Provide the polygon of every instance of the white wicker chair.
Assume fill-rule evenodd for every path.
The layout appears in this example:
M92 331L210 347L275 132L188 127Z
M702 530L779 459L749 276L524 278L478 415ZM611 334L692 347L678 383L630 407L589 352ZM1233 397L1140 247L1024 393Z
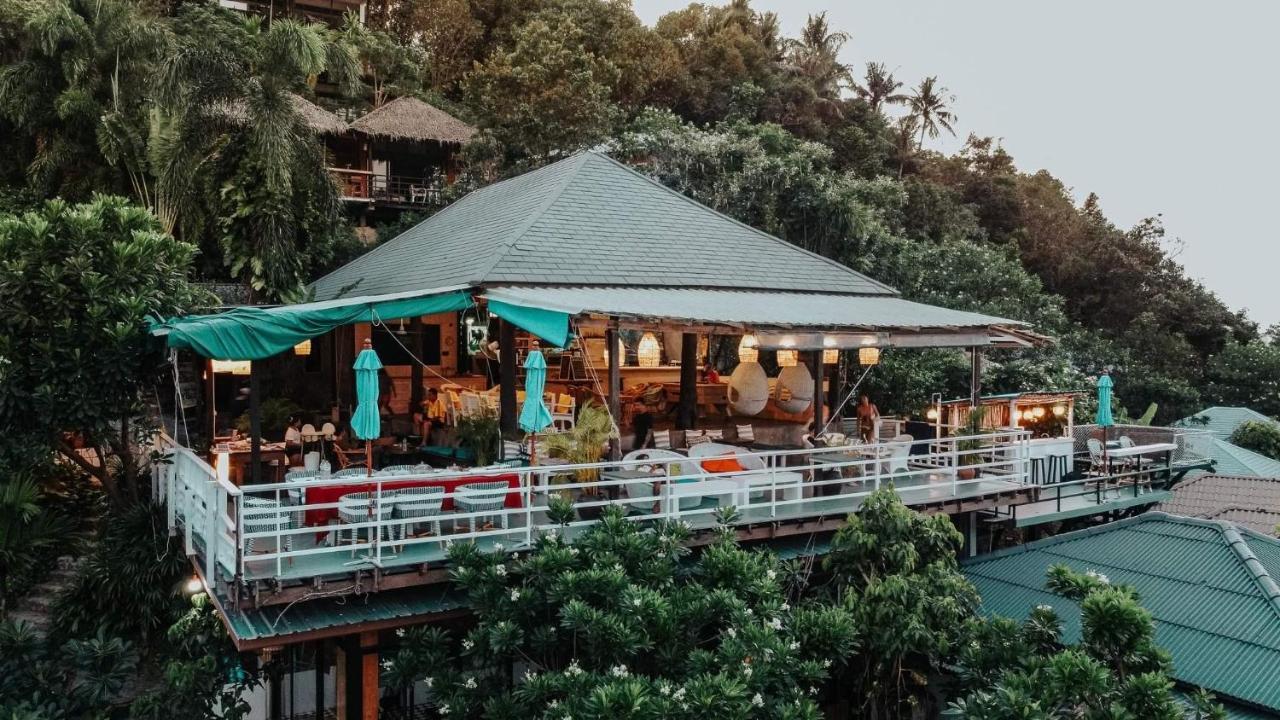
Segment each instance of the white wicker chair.
M400 540L402 544L410 533L410 528L415 527L421 521L431 518L433 533L437 536L441 535L440 516L444 499L445 491L443 487L419 487L395 490L390 493L393 508L393 517L401 521L398 525Z
M513 490L506 481L492 481L469 483L457 486L454 492L454 505L461 513L474 513L485 518L484 512L500 515L500 523L504 529L508 527L507 513L501 511L505 505L506 495ZM471 532L476 532L476 514L468 519Z
M381 507L381 513L377 512L377 501L373 494L368 492L358 492L340 496L338 503L338 513L341 524L337 528L335 545L340 545L349 538L349 542L354 545L359 542L360 528L353 526L374 521L375 517L381 521L379 526L383 537L390 540L392 536L392 527L387 521L391 518L395 507L390 494L384 492ZM353 546L352 556L356 553Z

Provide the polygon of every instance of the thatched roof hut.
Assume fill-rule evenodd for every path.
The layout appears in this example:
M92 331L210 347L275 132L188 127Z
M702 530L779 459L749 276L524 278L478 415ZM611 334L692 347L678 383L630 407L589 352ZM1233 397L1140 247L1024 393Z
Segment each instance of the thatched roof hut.
M350 128L367 136L397 140L426 141L460 144L467 142L477 132L474 128L432 105L412 97L401 97L374 110L351 123Z
M336 115L320 107L298 95L290 95L296 109L310 128L318 134L326 134L339 135L345 133L349 130L348 124Z

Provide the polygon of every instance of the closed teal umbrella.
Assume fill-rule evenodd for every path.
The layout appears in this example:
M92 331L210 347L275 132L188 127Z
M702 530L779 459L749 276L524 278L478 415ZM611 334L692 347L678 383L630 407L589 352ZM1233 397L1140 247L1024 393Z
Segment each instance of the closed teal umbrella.
M1113 382L1108 374L1104 372L1097 381L1098 405L1095 422L1098 426L1106 428L1114 425L1111 406L1112 402L1112 396Z
M372 348L370 340L365 339L363 349L356 359L354 365L357 399L357 406L351 421L351 428L356 437L366 441L366 465L372 475L371 441L380 437L380 419L378 407L379 387L379 372L383 367L376 353Z
M552 424L552 417L543 400L547 367L542 353L537 349L533 349L529 353L524 364L525 372L525 400L520 412L518 423L520 428L531 435L530 452L531 463L536 464L536 434Z

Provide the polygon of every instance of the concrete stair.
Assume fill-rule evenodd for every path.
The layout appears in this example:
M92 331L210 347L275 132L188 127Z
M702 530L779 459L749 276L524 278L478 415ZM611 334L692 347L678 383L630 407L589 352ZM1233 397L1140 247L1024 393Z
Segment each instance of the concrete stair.
M39 583L31 588L26 595L14 602L7 614L7 619L13 622L24 622L29 624L42 636L46 633L52 621L53 606L57 598L73 583L79 568L79 560L71 557L60 557L57 562L57 567L53 570Z

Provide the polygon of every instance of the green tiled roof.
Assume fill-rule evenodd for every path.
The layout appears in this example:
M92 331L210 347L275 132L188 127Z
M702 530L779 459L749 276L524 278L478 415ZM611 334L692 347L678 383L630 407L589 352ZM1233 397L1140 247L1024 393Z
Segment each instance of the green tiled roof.
M1080 639L1080 616L1077 604L1044 590L1047 569L1054 564L1065 564L1078 571L1097 570L1114 582L1135 586L1143 603L1155 618L1157 641L1173 654L1175 679L1254 706L1280 711L1280 590L1275 579L1280 577L1280 541L1224 523L1150 512L1143 515L993 553L964 563L963 570L981 593L983 612L1023 620L1036 604L1054 605L1062 618L1068 641Z
M856 294L896 294L893 289L845 267L727 217L597 152L584 152L539 169L472 192L422 223L313 283L317 301L353 295L377 295L455 285L521 284L704 287Z
M434 615L466 607L465 595L452 589L450 584L317 599L285 605L274 605L251 609L230 608L224 603L225 617L237 646L243 650L298 641L299 636L342 635L357 631L355 626L385 623L395 627L423 621Z
M1214 461L1213 474L1246 477L1280 477L1280 462L1215 437L1207 443L1207 456ZM1193 477L1208 471L1192 472Z
M1239 407L1215 406L1207 408L1196 414L1174 422L1174 426L1205 429L1221 440L1228 440L1237 427L1245 422L1252 421L1275 423L1276 421L1263 414L1248 408Z

